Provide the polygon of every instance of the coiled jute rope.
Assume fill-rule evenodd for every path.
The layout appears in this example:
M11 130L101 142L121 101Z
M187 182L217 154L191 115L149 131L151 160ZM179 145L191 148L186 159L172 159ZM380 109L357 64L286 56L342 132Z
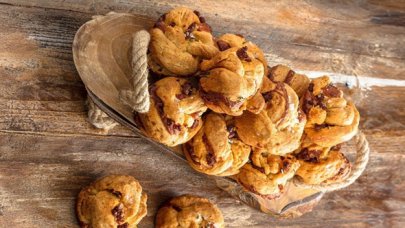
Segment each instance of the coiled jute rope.
M144 113L148 111L150 106L148 86L147 50L150 39L149 32L142 30L134 34L132 52L132 59L131 63L132 67L132 74L130 79L131 89L120 91L120 100L137 112ZM355 182L358 177L362 174L365 169L369 159L369 154L370 150L364 134L360 130L355 138L356 144L356 159L352 167L352 170L347 178L339 182L327 184L310 185L304 183L297 178L294 178L294 184L304 188L310 188L325 192L337 190L344 188ZM88 103L89 107L88 116L89 121L96 127L108 130L119 124L98 108L90 98L88 98Z
M135 111L141 113L145 113L149 111L150 102L149 98L148 83L148 74L147 53L148 47L150 40L150 36L148 32L144 30L135 33L133 40L132 55L132 74L130 79L131 89L127 90L122 90L119 95L122 102L130 107Z
M118 123L110 117L97 106L89 96L88 95L86 102L86 104L88 108L88 120L93 126L97 128L106 130L107 131L118 125Z
M134 111L141 113L148 112L150 106L148 86L148 79L147 56L147 51L150 39L149 32L142 30L135 33L133 38L132 53L132 62L131 60L132 72L131 77L129 80L131 89L127 90L122 90L119 94L120 101L130 107ZM118 124L105 113L96 106L92 100L88 97L88 119L91 124L97 128L109 130Z

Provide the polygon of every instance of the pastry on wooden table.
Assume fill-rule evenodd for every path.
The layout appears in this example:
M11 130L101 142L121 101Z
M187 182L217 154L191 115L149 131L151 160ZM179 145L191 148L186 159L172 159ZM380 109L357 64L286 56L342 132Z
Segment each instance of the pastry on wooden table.
M229 48L224 48L219 45L222 51L216 55L211 59L202 61L201 66L202 72L200 82L202 96L208 108L218 113L224 113L233 116L241 115L243 111L247 109L248 105L248 100L256 95L260 89L265 72L266 64L263 64L262 53L257 47L238 36L234 35L233 36L243 40L242 45L237 45L229 44ZM260 100L264 103L264 99Z
M307 116L307 122L305 128L305 135L314 143L323 147L330 147L342 143L351 139L357 132L360 118L359 113L353 103L347 101L343 96L343 92L333 85L332 85L329 77L324 76L315 79L311 82L308 89L302 98L301 105L303 110Z
M190 165L196 170L205 174L221 176L229 176L238 173L240 168L249 160L249 156L251 151L251 147L240 141L237 136L231 117L215 113L210 113L205 116L203 126L193 138L183 146L184 153Z
M146 203L147 199L147 195L142 191L142 187L134 177L125 175L110 175L96 181L89 186L82 189L78 196L77 207L77 213L80 224L81 227L86 228L106 227L117 228L135 227L146 214L147 212L147 207Z
M205 23L205 20L198 11L193 11L187 8L181 7L172 10L160 17L153 28L150 30L151 38L149 49L149 66L152 71L159 74L169 76L173 75L180 76L187 76L192 75L197 72L199 68L199 64L202 59L208 59L213 57L218 51L212 35L210 26Z
M340 145L329 148L322 147L312 144L313 145L306 146L297 152L296 156L300 163L300 166L296 174L304 183L310 184L314 184L329 183L338 182L346 178L350 172L351 168L351 165L349 161L340 150Z
M269 70L268 77L271 81L278 82L283 82L287 84L297 93L298 97L302 97L306 91L309 85L310 81L310 79L305 75L296 73L288 67L284 65L276 65Z
M292 88L286 84L281 82L275 83L271 82L262 95L266 101L266 106L258 115L248 112L244 112L244 114L235 118L235 124L238 135L243 142L255 148L266 149L267 152L274 155L284 155L292 152L299 147L306 120L305 115L299 108L299 102L298 97Z
M266 198L271 199L279 197L288 181L293 178L300 164L296 158L291 154L284 156L273 155L269 153L264 149L256 149L252 154L250 163L248 163L241 168L239 174L236 175L237 180L243 187L249 191L262 196Z
M197 89L198 86L190 79L171 77L166 77L152 84L150 88L150 109L148 113L140 113L135 115L135 118L138 125L145 134L151 138L159 142L168 146L175 146L184 143L194 136L202 126L201 116L207 109Z
M157 228L203 228L213 227L218 228L224 228L224 220L221 212L216 205L209 201L208 199L196 196L188 195L184 195L177 197L173 198L167 203L159 209L156 217L155 226Z

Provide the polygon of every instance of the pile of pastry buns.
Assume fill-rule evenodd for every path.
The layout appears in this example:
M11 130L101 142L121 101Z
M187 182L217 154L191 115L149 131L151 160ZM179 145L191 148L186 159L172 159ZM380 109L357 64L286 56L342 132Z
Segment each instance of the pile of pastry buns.
M135 113L135 119L138 126L147 136L169 147L181 145L183 152L189 163L195 170L209 175L224 176L231 176L248 191L269 198L278 197L283 191L285 185L295 177L304 183L313 184L328 183L340 181L350 173L351 166L344 154L340 152L340 144L349 140L358 132L359 114L355 106L344 98L342 91L332 84L329 77L325 76L310 80L307 76L296 73L284 65L268 66L262 50L256 45L238 34L225 34L214 38L211 28L199 12L184 8L176 8L161 16L150 31L151 39L148 54L148 62L151 84L149 89L151 106L148 113Z

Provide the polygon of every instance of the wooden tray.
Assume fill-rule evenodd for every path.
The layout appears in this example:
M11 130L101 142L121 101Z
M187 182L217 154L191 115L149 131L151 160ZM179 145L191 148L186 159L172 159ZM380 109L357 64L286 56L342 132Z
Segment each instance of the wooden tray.
M129 128L164 152L175 156L185 161L185 165L189 165L178 148L169 148L150 139L141 132L136 125L133 118L133 111L127 106L120 102L119 95L119 91L123 89L129 89L129 78L131 74L130 62L132 45L132 35L136 32L143 29L149 29L151 25L150 21L146 21L131 14L111 12L105 16L97 16L92 20L84 24L77 32L73 44L73 55L75 64L80 76L84 83L90 97L95 103L99 107L111 117L121 124ZM210 176L207 175L208 178L213 178L219 187L238 199L251 206L269 214L282 217L295 217L311 210L322 197L324 193L311 189L307 189L296 186L292 183L287 184L285 188L285 193L278 198L271 200L265 199L252 193L246 191L231 178Z

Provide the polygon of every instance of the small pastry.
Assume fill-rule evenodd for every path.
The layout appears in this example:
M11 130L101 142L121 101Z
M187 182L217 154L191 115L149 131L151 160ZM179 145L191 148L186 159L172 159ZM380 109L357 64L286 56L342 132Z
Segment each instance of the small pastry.
M305 128L305 135L314 143L323 147L331 147L349 140L357 133L360 118L359 113L353 103L347 101L343 96L343 92L333 85L331 83L329 77L325 76L314 79L311 83L308 89L302 99L301 103L302 109L307 116L307 122Z
M167 203L159 209L156 217L155 226L157 228L188 228L192 227L199 228L205 228L209 227L222 228L224 227L224 220L221 212L216 205L209 201L208 199L196 196L188 195L184 195L177 197L173 198Z
M201 90L201 94L208 108L218 113L224 113L233 116L241 115L244 110L248 107L247 101L259 92L267 65L263 64L262 53L256 46L233 34L233 37L238 37L242 43L234 44L230 42L225 48L219 45L221 52L216 55L211 59L202 61L200 70L205 71L200 80ZM263 107L259 105L251 105L252 109ZM220 37L218 42L222 41Z
M203 173L211 175L224 176L234 175L239 172L239 169L248 161L251 150L250 146L243 143L238 138L231 120L227 120L222 114L210 113L205 117L203 126L193 138L183 146L184 153L190 165L196 170Z
M147 195L142 190L141 186L136 179L131 176L121 175L110 175L98 180L87 187L82 189L78 196L77 207L77 214L80 221L80 226L84 228L108 227L115 228L135 227L147 213L147 205L146 207Z
M161 16L154 26L150 31L151 36L149 60L148 64L151 70L156 73L167 76L173 75L182 76L192 75L197 72L199 68L199 64L202 59L209 59L219 52L212 36L210 26L205 23L205 20L198 11L193 11L187 8L181 7L172 10Z
M263 80L268 73L268 69L267 62L265 58L264 54L260 48L253 43L245 39L242 35L238 34L224 34L217 39L217 45L220 51L224 51L230 48L236 47L241 48L246 46L248 51L252 53L256 59L263 63L264 69L264 75ZM246 110L257 114L263 109L265 102L259 90L254 95L246 101Z
M275 155L284 155L292 152L300 146L300 141L306 121L305 115L299 108L299 100L293 89L284 83L271 83L273 84L266 89L270 90L266 92L262 95L266 101L266 106L258 115L248 112L244 112L244 114L235 118L236 131L243 142L255 148L259 148L266 149L268 153Z
M298 97L302 97L306 91L309 85L310 81L310 80L307 76L302 74L298 74L292 70L288 67L283 65L276 65L269 70L268 78L273 81L276 82L283 82L287 84L297 93Z
M331 148L327 148L318 146L313 144L313 145L307 147L300 150L296 155L300 163L300 166L296 174L304 183L311 184L330 183L337 182L346 178L349 173L350 173L351 167L349 160L340 151L340 146L335 146Z
M264 72L266 76L268 72L267 62L266 60L263 52L258 46L251 42L246 40L242 35L238 34L224 34L218 38L216 42L218 47L220 51L224 51L230 48L234 47L241 48L246 46L248 51L253 54L254 57L260 61L261 61L265 68Z
M273 155L269 153L264 149L256 149L252 154L252 161L241 168L240 172L236 175L237 180L243 187L249 191L269 199L277 198L282 193L287 182L294 177L295 174L300 165L294 156L290 155L282 156Z
M207 109L197 90L197 86L189 79L170 77L166 77L154 83L150 88L150 109L148 113L138 114L135 117L139 127L147 136L161 143L172 147L184 143L194 136L202 126L201 116Z

